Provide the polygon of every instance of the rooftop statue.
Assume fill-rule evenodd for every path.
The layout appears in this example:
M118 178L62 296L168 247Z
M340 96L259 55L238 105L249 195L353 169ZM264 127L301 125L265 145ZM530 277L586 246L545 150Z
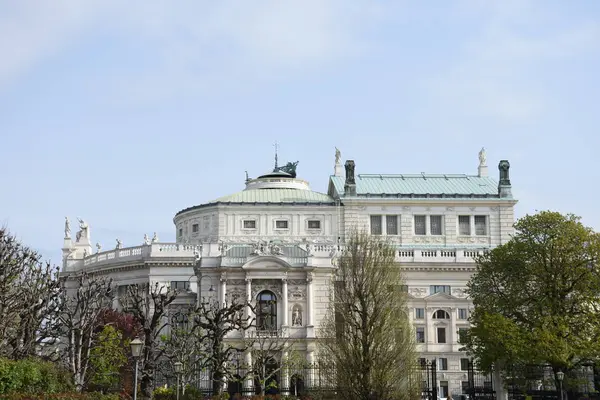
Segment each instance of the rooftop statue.
M279 167L276 168L276 171L280 171L285 172L291 175L293 177L291 178L296 178L296 168L299 162L300 161L295 161L297 162L288 162L286 165Z
M70 222L68 218L69 217L65 217L65 228L64 226L65 238L71 239L71 233Z
M480 166L485 166L486 164L486 152L484 147L478 152L479 158Z
M77 232L76 237L76 241L79 242L81 238L85 238L89 239L89 225L83 220L79 217L78 218L80 230Z
M341 160L341 154L340 150L336 147L335 148L335 164L339 164Z

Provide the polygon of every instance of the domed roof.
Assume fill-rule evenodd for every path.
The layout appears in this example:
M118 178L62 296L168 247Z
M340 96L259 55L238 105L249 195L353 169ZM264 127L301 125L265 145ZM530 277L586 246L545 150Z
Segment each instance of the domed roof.
M259 204L263 205L292 204L334 205L335 201L332 197L323 193L312 191L307 181L293 177L292 175L286 172L278 170L262 175L255 179L248 179L246 182L246 188L239 192L218 198L207 203L184 209L177 213L176 216L182 213L196 209L219 204L226 205Z

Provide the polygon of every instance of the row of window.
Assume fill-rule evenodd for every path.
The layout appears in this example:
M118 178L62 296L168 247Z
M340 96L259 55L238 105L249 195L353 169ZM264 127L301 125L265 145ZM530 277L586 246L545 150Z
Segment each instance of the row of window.
M441 344L447 344L447 327L436 327L436 343ZM426 338L425 331L425 327L416 327L416 343L425 343ZM458 328L458 331L457 331L459 339L458 343L463 343L466 338L467 328Z
M448 359L446 358L438 358L437 361L437 369L440 370L448 370ZM471 361L469 358L461 358L460 361L460 370L463 371L468 371L469 369L469 365ZM421 365L425 365L428 363L427 362L426 358L420 358L419 360Z
M450 315L446 311L442 310L436 310L433 315L433 319L450 319ZM458 308L458 320L468 320L468 309L464 308ZM425 308L415 308L415 319L425 319Z
M458 215L458 227L457 234L463 236L470 236L473 234L479 236L486 236L488 233L488 223L486 215ZM444 215L414 215L414 235L444 235ZM384 234L383 228L385 223L385 235L399 235L398 215L370 215L370 230L372 235L380 235Z
M244 229L256 229L257 225L257 221L254 219L244 219L242 225ZM284 219L280 220L275 220L275 229L289 229L289 221ZM321 229L321 220L307 220L307 229Z

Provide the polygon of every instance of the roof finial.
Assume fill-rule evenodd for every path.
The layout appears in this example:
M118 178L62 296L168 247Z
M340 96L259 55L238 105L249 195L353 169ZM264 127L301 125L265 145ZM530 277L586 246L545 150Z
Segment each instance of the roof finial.
M278 169L278 152L277 154L278 148L278 144L276 140L274 144L275 150L275 164L274 171L277 171Z

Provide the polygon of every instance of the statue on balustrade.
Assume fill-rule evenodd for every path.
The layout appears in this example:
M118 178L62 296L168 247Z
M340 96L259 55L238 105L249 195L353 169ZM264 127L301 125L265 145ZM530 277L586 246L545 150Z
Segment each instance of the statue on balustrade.
M89 225L83 220L79 217L78 218L80 230L77 232L76 237L76 241L79 243L82 238L87 238L89 241Z
M147 234L144 234L144 243L145 245L149 245L150 243L150 239Z
M292 326L302 326L302 313L299 306L295 305L293 310L292 317Z
M153 243L157 243L159 240L158 235L157 237L157 232L154 232L151 242Z
M122 241L121 240L117 238L116 241L116 249L121 249L123 245Z
M100 253L102 249L102 247L100 243L96 243L97 253Z
M341 154L340 150L336 147L335 148L335 164L339 164L341 160Z
M70 239L71 237L71 233L70 222L68 218L69 217L65 217L65 228L64 226L65 237L66 239Z

